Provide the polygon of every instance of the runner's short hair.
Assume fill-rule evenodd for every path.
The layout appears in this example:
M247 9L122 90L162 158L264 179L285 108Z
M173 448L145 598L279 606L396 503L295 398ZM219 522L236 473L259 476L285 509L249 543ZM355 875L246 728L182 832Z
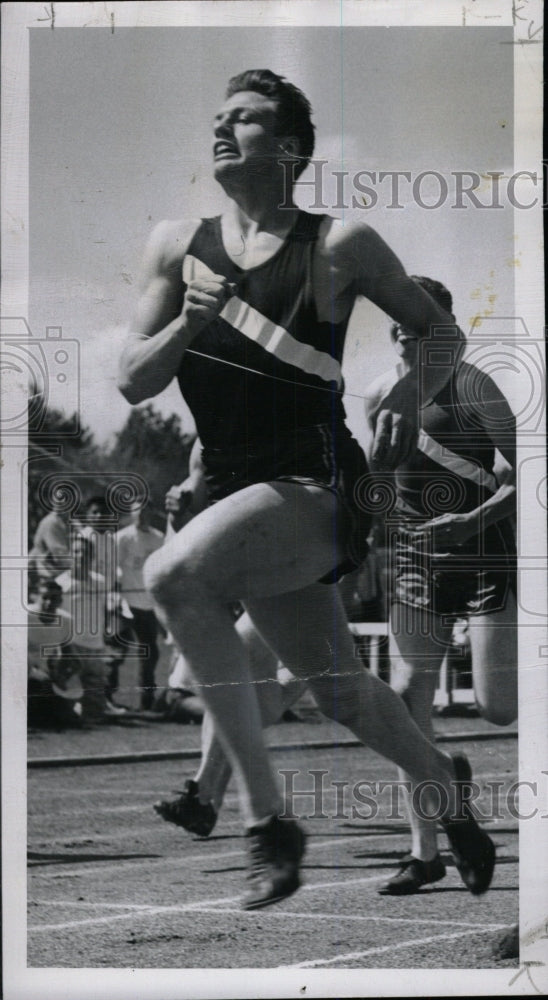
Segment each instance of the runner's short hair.
M311 120L312 110L310 103L302 91L282 77L267 69L254 69L244 71L230 79L226 91L226 99L241 91L255 91L276 102L278 107L277 116L278 133L282 136L294 135L299 140L299 151L298 162L294 168L294 176L299 177L308 164L314 150L315 128Z
M444 309L453 316L453 302L451 293L442 283L434 279L424 276L411 275L412 280L421 287Z

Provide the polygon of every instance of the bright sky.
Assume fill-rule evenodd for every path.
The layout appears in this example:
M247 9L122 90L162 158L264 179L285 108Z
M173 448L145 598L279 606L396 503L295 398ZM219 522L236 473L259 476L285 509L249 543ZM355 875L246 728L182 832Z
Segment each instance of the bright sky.
M480 28L159 28L31 30L30 175L30 324L35 335L42 336L47 326L61 326L65 338L78 340L81 350L81 414L101 441L122 425L130 409L114 386L117 355L135 298L140 256L149 231L160 219L215 214L223 208L224 195L211 177L211 121L222 99L227 78L245 68L267 66L300 86L311 100L317 132L316 157L329 161L323 169L327 204L345 221L358 217L374 226L397 253L410 273L428 274L445 282L453 292L457 317L466 332L475 313L512 316L515 249L511 210L455 209L455 181L450 172L460 170L512 172L513 47L504 43L512 29ZM393 363L385 317L365 301L356 306L348 338L345 369L350 424L360 437L362 391L370 380ZM378 202L376 208L349 208L353 195L362 198L350 179L359 171L437 171L447 178L449 192L444 206L431 211L411 203L409 183L401 184L403 209L390 209L390 180L377 184ZM180 411L188 431L194 426L173 384L155 403L165 412ZM349 170L339 210L333 171ZM422 200L432 203L441 191L435 179L421 188ZM313 186L301 185L296 199L304 208L312 207ZM64 404L61 390L50 397L53 405ZM486 183L481 199L492 198ZM302 181L314 177L310 167Z

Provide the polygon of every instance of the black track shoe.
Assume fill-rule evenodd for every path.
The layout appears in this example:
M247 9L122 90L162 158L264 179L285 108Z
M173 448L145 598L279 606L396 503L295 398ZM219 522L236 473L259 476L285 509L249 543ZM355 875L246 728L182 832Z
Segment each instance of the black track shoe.
M265 826L251 828L246 835L249 845L250 863L249 880L251 884L243 902L243 909L250 910L261 908L279 901L293 894L300 886L299 865L305 849L305 834L294 820L283 820L274 815Z
M446 867L438 853L431 861L424 862L412 856L407 857L402 863L399 873L392 878L378 890L380 895L392 895L397 896L414 894L418 892L422 886L436 882L442 879L446 873Z
M456 816L442 821L443 827L448 838L456 866L464 883L472 894L479 895L488 890L494 871L496 854L494 845L487 833L480 828L474 816L469 802L470 790L469 786L472 776L471 768L468 760L464 754L454 754L452 758L454 766L457 789L457 797Z
M198 795L198 785L194 780L190 779L185 782L184 789L176 798L155 803L153 808L165 821L170 822L202 837L208 837L215 826L217 819L217 812L211 803L201 804Z

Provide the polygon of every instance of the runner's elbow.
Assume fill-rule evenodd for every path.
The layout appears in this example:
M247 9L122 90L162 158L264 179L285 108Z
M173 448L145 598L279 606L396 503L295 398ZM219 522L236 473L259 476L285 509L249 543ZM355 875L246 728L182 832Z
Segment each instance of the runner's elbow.
M144 392L141 386L138 385L135 380L130 377L125 371L119 371L117 379L117 387L119 391L128 403L132 405L136 405L146 399L149 394Z
M144 385L143 379L139 377L139 371L136 364L136 360L132 344L128 344L123 351L119 361L116 384L119 391L129 404L135 405L141 402L152 394L149 387Z

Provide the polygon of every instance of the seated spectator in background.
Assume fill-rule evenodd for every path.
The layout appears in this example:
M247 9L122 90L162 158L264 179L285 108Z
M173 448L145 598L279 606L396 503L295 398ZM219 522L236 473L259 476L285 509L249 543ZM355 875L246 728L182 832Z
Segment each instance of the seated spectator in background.
M61 571L67 567L70 549L70 525L68 513L56 506L40 520L34 536L32 549L29 554L30 564L30 572L35 571L39 579L54 579Z
M61 608L63 594L60 586L54 580L43 579L39 585L37 602L28 608L28 723L32 726L61 727L79 724L82 711L81 701L83 690L74 659L70 655L67 645L71 636L71 619L69 614Z
M105 577L91 569L93 550L91 540L81 535L75 535L71 549L72 567L56 579L62 591L62 609L70 616L72 624L72 637L69 652L77 659L84 689L83 710L85 719L92 722L100 721L107 715L105 690L106 678L106 652L104 640L106 601Z
M155 689L155 670L159 655L157 642L158 624L153 608L153 601L145 589L143 578L143 566L148 556L163 544L164 538L162 533L150 525L150 509L144 504L134 506L130 514L131 524L117 532L115 539L117 564L120 575L121 594L128 606L132 617L131 625L141 649L139 656L140 666L140 699L141 709L148 710L152 708Z

